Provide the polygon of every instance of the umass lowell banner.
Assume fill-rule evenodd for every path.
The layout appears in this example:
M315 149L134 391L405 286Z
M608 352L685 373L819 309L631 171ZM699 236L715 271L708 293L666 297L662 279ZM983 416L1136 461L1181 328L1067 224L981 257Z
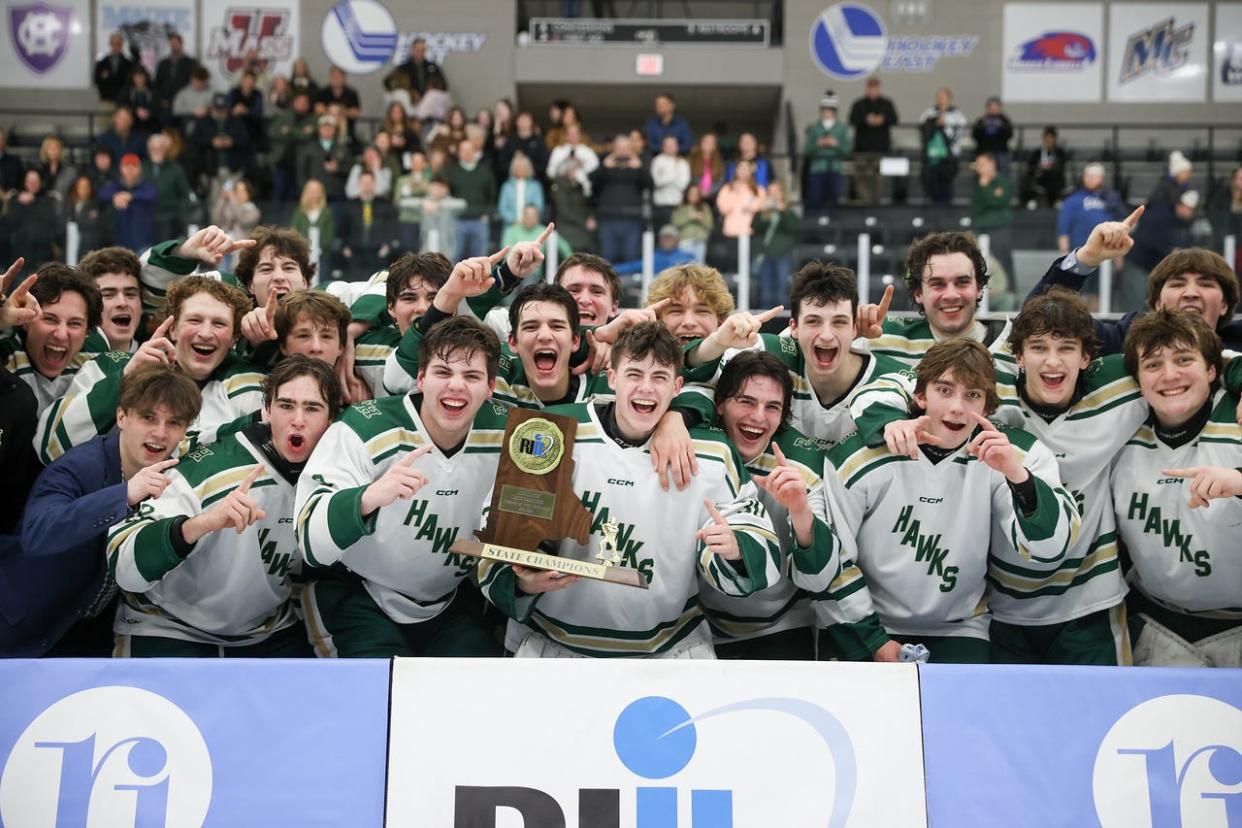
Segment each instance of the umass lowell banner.
M929 824L933 826L1000 825L1015 828L1057 825L1114 828L1239 828L1242 824L1242 670L927 665L920 668Z
M228 660L78 660L0 661L0 823L6 828L198 828L202 826L378 826L382 824L387 730L389 661L348 662Z

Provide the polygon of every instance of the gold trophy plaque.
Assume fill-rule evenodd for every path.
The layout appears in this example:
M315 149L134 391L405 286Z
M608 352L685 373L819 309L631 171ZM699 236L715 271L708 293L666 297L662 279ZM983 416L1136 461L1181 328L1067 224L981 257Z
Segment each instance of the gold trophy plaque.
M485 529L475 532L480 541L458 540L450 547L453 552L539 569L554 571L646 589L648 583L639 571L616 565L622 560L616 547L618 525L610 521L602 526L604 537L596 563L534 551L542 542L571 538L582 546L589 546L592 517L572 488L573 465L572 450L578 424L574 419L541 411L515 408L509 412L488 520Z

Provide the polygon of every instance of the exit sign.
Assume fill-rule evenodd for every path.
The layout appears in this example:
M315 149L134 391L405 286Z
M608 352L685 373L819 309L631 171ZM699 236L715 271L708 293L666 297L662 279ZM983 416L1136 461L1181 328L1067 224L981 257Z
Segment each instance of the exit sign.
M664 60L662 54L639 54L636 59L636 73L640 76L662 76L664 69Z

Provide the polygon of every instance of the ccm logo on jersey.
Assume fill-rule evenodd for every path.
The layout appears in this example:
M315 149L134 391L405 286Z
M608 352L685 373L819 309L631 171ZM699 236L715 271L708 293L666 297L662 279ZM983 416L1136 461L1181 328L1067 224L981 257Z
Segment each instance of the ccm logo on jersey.
M438 490L434 493L438 496L453 496L458 494L460 490Z
M943 498L939 498L919 497L919 502L922 503L934 504L938 504L943 502Z
M607 480L608 484L625 487L634 487L635 485L634 481L612 478Z

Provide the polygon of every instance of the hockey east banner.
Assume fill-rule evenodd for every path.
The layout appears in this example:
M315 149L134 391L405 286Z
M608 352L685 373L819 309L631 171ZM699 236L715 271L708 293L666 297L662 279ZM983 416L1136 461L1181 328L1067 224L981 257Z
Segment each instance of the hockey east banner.
M226 659L110 660L0 660L0 824L6 828L176 828L297 825L378 826L382 824L386 750L389 662L385 660L333 662Z
M929 826L1004 825L1008 828L1099 825L1103 828L1236 828L1242 824L1242 670L1090 667L924 665L920 669Z
M561 826L565 828L727 828L749 826L840 828L847 825L926 826L917 672L915 665L665 660L507 660L499 666L487 660L395 659L393 671L387 825L486 828Z

